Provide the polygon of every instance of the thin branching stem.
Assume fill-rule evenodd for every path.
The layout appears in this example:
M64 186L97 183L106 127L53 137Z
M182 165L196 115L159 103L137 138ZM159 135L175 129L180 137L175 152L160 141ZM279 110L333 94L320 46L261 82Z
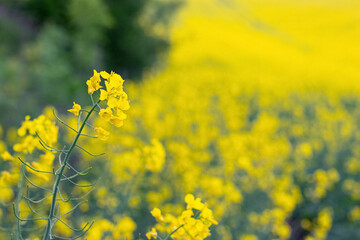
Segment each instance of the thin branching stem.
M76 173L80 175L84 175L88 174L89 170L93 168L91 167L90 167L82 171L79 171L77 170L72 166L68 163L67 162L66 166L71 169Z
M31 202L27 200L27 204L32 212L41 217L45 219L47 218L43 216L36 211L35 212L35 208L34 210L30 203Z
M54 235L52 236L56 239L60 239L73 240L77 239L85 235L89 230L92 226L94 222L90 222L92 223L88 226L88 228L78 235L73 237L74 238L65 238Z
M80 197L75 198L71 198L69 201L81 200L82 199L89 195L95 188L94 186L92 189L87 192L87 193ZM60 199L56 199L58 200L62 200L61 197Z
M91 222L86 223L86 224L83 228L79 229L73 227L68 224L59 217L58 216L54 216L55 218L61 222L70 229L74 231L75 232L80 232L84 230L90 223Z
M172 234L173 234L185 225L183 224L181 225L175 229L168 235L167 236L164 240L169 240L171 238Z
M60 179L62 180L66 180L73 184L74 185L80 187L91 187L95 185L96 185L97 181L93 183L89 184L78 184L71 180L67 177L63 175L64 178Z
M80 125L82 112L79 112L78 116L77 125L77 129L76 129L78 132L79 128Z
M82 176L88 174L90 169L92 168L90 167L81 172L75 174L68 177L64 175L62 176L66 178L66 179L63 178L62 181L67 179L72 179L78 176Z
M34 200L27 196L24 196L24 199L33 203L36 204L40 203L51 196L52 196L52 193L49 194L42 198L38 200Z
M72 209L65 213L57 217L59 217L60 218L74 211L77 207L86 202L88 201L83 201L81 202L80 202L73 207Z
M71 196L67 197L69 198L65 200L62 196L60 189L59 188L58 194L59 192L60 200L63 202L69 202L71 200L72 194L69 195Z
M34 168L30 165L25 162L19 157L18 156L19 161L20 161L26 166L32 170L39 173L44 173L53 174L53 172L39 170Z
M14 204L13 207L13 211L16 218L20 221L30 221L43 220L47 220L47 218L33 218L23 219L19 217L16 210Z
M53 114L58 121L73 131L77 133L79 132L73 128L66 123L58 117L56 113L55 114L55 109L53 109Z
M48 151L53 152L60 152L63 150L56 149L52 149L48 147L47 147L45 143L39 140L40 146L41 144L43 148Z
M51 146L44 141L36 131L35 133L36 135L39 139L40 144L47 150L50 151L57 152L61 152L66 150L63 150L57 149Z
M63 152L60 152L59 157L58 155L59 165L62 166L62 154L65 152L61 151ZM66 147L67 146L64 146L64 151Z
M78 131L66 123L56 115L55 110L56 109L53 109L53 113L54 115L57 120L68 128L75 132L77 135L78 133ZM98 138L95 136L88 135L86 134L81 134L80 132L80 136L84 136L94 138ZM90 112L91 115L90 111L88 111L88 112L88 116ZM100 102L99 100L98 102ZM94 111L93 109L92 111ZM86 124L86 121L85 122Z
M17 215L20 215L20 212L19 207L22 196L21 194L24 182L24 176L22 173L18 184L18 193L16 201L16 211ZM21 219L17 218L16 223L16 238L21 240L22 238L23 240L21 233L21 229L20 220ZM23 164L21 167L22 172L24 169ZM15 206L14 209L15 211Z
M101 108L99 104L100 100L95 103L94 99L93 98L92 94L90 94L90 97L93 105L96 105L99 109L100 111L101 109Z
M64 173L65 168L68 162L70 155L75 147L78 140L85 126L87 121L94 110L97 106L100 101L99 99L92 107L82 123L80 128L78 132L74 129L77 133L68 151L67 152L62 165L60 168L60 170L57 174L53 189L52 203L51 204L49 215L47 219L47 225L43 240L49 240L51 235L51 228L53 219L57 217L54 215L57 198L57 195L59 188L60 183ZM54 114L55 116L55 112L54 110Z
M52 192L52 191L46 188L41 187L31 181L26 175L24 171L24 169L22 169L22 173L24 177L31 185L35 187L43 190L48 192Z
M94 126L88 123L86 123L86 125L93 129L96 128Z
M96 157L104 155L105 153L98 154L94 154L86 150L82 147L78 145L75 146L82 150L86 153L94 157Z
M96 136L94 136L86 134L81 134L81 136L83 136L91 138L99 138Z

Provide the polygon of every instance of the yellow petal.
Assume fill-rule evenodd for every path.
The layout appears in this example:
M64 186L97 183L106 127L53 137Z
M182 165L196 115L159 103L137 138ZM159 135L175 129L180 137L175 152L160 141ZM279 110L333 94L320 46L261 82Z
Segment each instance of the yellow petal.
M110 75L110 74L105 71L101 71L100 73L101 77L105 79L109 79Z

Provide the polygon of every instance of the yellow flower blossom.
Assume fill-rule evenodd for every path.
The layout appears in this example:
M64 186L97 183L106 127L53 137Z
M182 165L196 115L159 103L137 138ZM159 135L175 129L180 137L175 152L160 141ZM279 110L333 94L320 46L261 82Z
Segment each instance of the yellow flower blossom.
M107 121L109 121L111 118L113 113L112 112L111 108L107 107L106 109L102 109L100 110L99 115Z
M55 124L55 122L44 115L41 115L34 120L30 120L30 116L26 116L25 120L17 131L18 136L22 137L20 142L16 143L13 147L14 151L17 152L28 153L32 153L35 149L44 150L43 146L39 143L39 139L36 135L36 133L41 137L43 141L47 143L48 145L53 146L57 141L58 132L58 128Z
M130 106L127 98L127 94L123 90L123 83L124 81L119 74L112 72L110 74L104 71L100 72L101 77L106 78L105 82L106 90L100 89L100 101L107 101L107 105L106 109L100 109L99 115L107 121L110 121L114 126L119 127L123 126L123 120L127 117L123 110L128 110Z
M109 79L110 75L110 74L105 71L101 71L100 73L101 77L105 79Z
M152 228L152 230L150 232L146 233L146 237L150 240L152 238L157 239L158 234L155 228Z
M97 90L103 87L100 86L101 79L100 78L100 74L95 70L93 70L94 74L93 75L86 83L88 87L88 94L92 94Z
M198 198L195 199L193 195L189 194L185 197L185 201L191 204L191 205L188 209L184 210L178 218L175 217L168 213L163 219L160 209L156 208L150 212L156 218L159 223L155 228L160 231L165 231L168 233L172 233L171 238L178 240L192 240L190 239L202 240L210 236L210 232L209 227L213 224L218 224L213 217L212 211L206 207L206 204L199 204L200 199ZM202 210L200 210L194 214L193 208L194 209L198 210L193 206L198 207L201 205ZM150 233L146 236L150 239L152 235ZM177 230L174 232L172 231ZM196 236L196 238L193 237Z
M113 239L125 239L132 240L133 238L133 232L136 228L136 224L131 218L127 216L123 216L114 228L113 233Z
M119 118L121 117L111 116L110 121L114 126L119 127L123 126L123 119Z
M110 134L109 132L100 127L96 127L95 130L95 135L100 138L100 139L105 141L106 140L107 140Z
M73 102L73 106L72 109L67 110L72 113L76 116L80 115L79 114L80 109L81 111L81 107L80 105L75 103L76 102Z
M201 200L200 198L196 198L196 200L192 194L187 194L185 198L185 202L187 203L187 209L189 209L193 208L201 211L202 210L206 207L205 206L202 202L201 204Z
M8 151L6 151L1 154L1 158L5 161L10 161L14 160L14 157L12 156L11 155Z
M152 216L159 222L163 222L164 220L164 218L161 213L161 210L157 208L154 208L151 212Z

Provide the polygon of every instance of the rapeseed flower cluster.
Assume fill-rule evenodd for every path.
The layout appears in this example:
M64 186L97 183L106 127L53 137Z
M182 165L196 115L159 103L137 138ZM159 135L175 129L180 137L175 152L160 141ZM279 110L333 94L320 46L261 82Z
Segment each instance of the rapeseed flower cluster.
M121 76L113 72L109 73L103 71L99 74L105 79L106 90L100 89L100 101L107 101L107 109L100 109L99 115L107 121L111 122L115 126L120 128L123 124L123 120L125 120L127 116L123 111L128 110L130 107L127 95L123 90L123 83L124 81ZM94 75L95 77L95 72Z
M357 15L347 8L359 9L359 5L351 3L347 6L306 3L300 5L294 1L287 1L286 7L273 3L266 3L266 7L258 7L266 1L231 1L227 4L197 0L187 2L178 15L171 36L172 48L169 54L167 67L160 72L146 72L144 81L140 84L127 84L127 92L132 98L131 108L127 113L129 120L120 131L116 127L111 128L112 137L106 142L98 144L88 143L88 148L107 153L105 172L109 177L104 183L108 191L98 190L102 200L96 203L107 214L111 214L112 209L106 206L116 206L117 211L128 214L136 223L150 217L139 213L158 208L165 213L172 213L175 219L182 215L182 198L189 192L205 199L214 216L221 224L212 230L209 239L287 239L298 230L304 235L315 236L317 220L323 209L331 208L335 202L344 208L333 208L333 213L327 215L332 222L321 229L323 235L330 236L342 226L341 221L352 221L360 194L358 171L356 164L360 156L358 149L359 87L355 80L359 74L352 62L350 66L329 56L328 51L342 59L347 56L334 50L331 43L321 41L313 35L330 34L321 26L331 20L334 33L341 30L330 17L333 10L338 13L338 20L344 24L354 21ZM147 224L138 224L136 231L142 233L149 231L148 236L153 237L170 232L152 228L149 220ZM348 53L359 44L349 37L340 39ZM299 26L299 18L288 13L289 8L295 13L308 15ZM307 218L313 228L306 228L300 223ZM350 239L355 230L351 228L343 239ZM153 143L153 139L160 143L164 153ZM249 16L244 9L244 5L253 12ZM344 68L349 79L343 81ZM321 46L322 51L309 51L304 49L317 49ZM160 214L158 218L166 220L166 214ZM145 167L152 161L157 162L151 167ZM311 19L318 19L318 25L312 23ZM340 195L349 200L346 205Z
M119 74L112 72L110 74L105 71L98 72L94 69L93 75L86 83L88 87L88 93L92 96L96 91L100 89L99 101L106 101L107 105L105 109L100 107L99 116L117 127L123 126L123 122L127 116L123 111L127 111L130 107L127 94L123 91L123 85L124 81ZM99 137L102 140L107 140L110 134L110 133L101 127L94 127L95 135ZM77 116L81 110L81 106L73 102L73 107L74 108L67 110ZM106 90L102 89L101 82L101 78L105 79L104 82Z
M10 162L9 171L2 171L0 178L0 184L2 188L1 201L6 202L16 198L13 208L15 223L14 233L18 239L22 239L22 231L23 221L28 227L35 226L45 228L43 239L48 239L70 237L76 232L81 232L80 236L85 235L94 223L88 223L80 230L71 226L70 213L79 207L83 212L90 208L85 202L73 203L72 201L81 199L88 195L90 191L77 191L80 196L74 197L60 186L62 182L78 187L89 188L94 184L78 180L78 178L88 174L89 170L79 171L69 162L70 156L75 147L92 156L96 156L78 144L79 137L99 138L103 140L108 137L109 133L100 127L94 127L89 123L91 115L97 107L101 118L105 117L99 104L106 99L111 113L107 120L117 127L121 127L126 116L122 111L129 109L129 105L126 94L123 90L123 81L119 74L112 73L108 74L102 70L101 75L104 76L107 92L99 94L99 99L96 103L92 96L101 86L100 75L94 69L94 74L87 82L89 95L90 93L93 104L89 111L73 101L73 107L67 111L77 116L77 127L72 127L58 117L54 110L52 114L47 109L44 114L32 120L30 116L26 116L25 120L16 132L17 136L13 146L14 157L3 145L0 154L3 161ZM117 223L110 228L114 239L131 238L136 225L131 218L125 216L116 218ZM58 128L55 124L55 118L70 130L77 134L68 148L58 149ZM85 126L95 129L95 136L85 134ZM42 221L40 224L32 225L33 220ZM29 184L26 193L24 193L25 184ZM35 192L40 199L33 198ZM27 236L34 237L33 233L28 233ZM58 163L54 161L58 154ZM103 94L109 95L103 99ZM15 162L20 162L21 168ZM52 190L48 187L52 184ZM111 114L114 109L115 115ZM38 204L43 205L40 209ZM95 235L100 233L94 232Z
M96 71L87 83L89 96L101 99L96 108L100 115L92 124L96 136L106 142L83 138L78 144L97 153L107 152L105 156L90 160L89 154L84 151L78 154L84 161L75 162L84 169L91 163L95 176L103 176L86 203L80 205L81 214L89 219L97 215L97 220L87 235L89 239L145 238L158 239L170 234L173 239L236 239L241 240L288 239L297 232L306 239L355 239L358 233L360 188L359 147L360 96L358 58L351 53L359 46L357 39L359 26L351 24L358 18L359 5L351 0L348 4L311 2L301 3L291 0L278 4L261 1L235 1L221 2L194 0L188 2L179 13L171 37L172 47L168 60L168 66L160 73L147 72L141 84L128 84L126 90L132 100L130 110L128 97L123 90L123 79L116 74ZM0 176L4 203L14 198L16 183L20 177L18 168L10 168ZM2 163L8 167L16 158L12 151L1 148ZM39 145L29 137L28 144L19 144L22 155ZM81 118L87 110L75 102L70 112ZM89 186L90 176L76 184ZM59 227L57 234L68 237L66 230ZM77 120L69 119L69 125L76 130ZM87 192L85 187L73 191L74 195ZM68 222L76 223L81 220L74 215ZM205 204L187 192L207 200ZM349 26L348 31L341 31L340 26ZM325 31L324 25L329 26L332 32ZM183 208L184 196L188 208ZM118 128L128 116L126 124ZM341 51L333 46L342 46ZM153 226L154 217L158 224Z
M180 216L176 217L170 214L163 216L160 209L154 208L151 212L152 216L157 220L158 224L153 228L146 235L148 239L155 239L160 238L157 230L161 232L167 233L169 237L179 240L202 240L210 236L210 232L209 227L212 225L216 225L219 223L214 219L212 211L205 205L207 204L202 203L200 198L195 198L191 193L185 196L185 201L187 204L186 210L182 212Z
M40 115L39 117L33 120L30 120L31 116L26 116L25 120L17 131L18 136L22 138L20 143L15 144L13 148L15 152L20 152L25 154L29 153L30 155L35 149L44 150L43 145L42 147L41 142L36 135L40 136L44 141L50 145L54 145L57 141L58 132L58 128L55 124L54 119L44 115Z
M105 219L99 220L97 224L94 227L89 233L87 237L89 239L95 239L93 240L100 239L126 239L130 240L134 239L133 236L133 232L136 228L136 224L130 217L126 216L115 216L116 221L117 222L113 223L110 221Z
M322 209L319 213L318 217L308 226L303 226L308 229L310 228L312 231L311 230L311 235L306 237L305 240L317 240L317 239L321 240L326 239L327 235L328 232L331 227L332 223L332 219L331 214L332 216L332 210L329 208L325 208L327 209ZM302 223L305 224L307 223Z

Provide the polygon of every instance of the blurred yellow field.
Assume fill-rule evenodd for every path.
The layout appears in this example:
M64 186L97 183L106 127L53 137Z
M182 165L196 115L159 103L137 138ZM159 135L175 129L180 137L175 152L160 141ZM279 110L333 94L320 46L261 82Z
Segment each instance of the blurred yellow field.
M171 50L160 66L146 70L142 82L136 83L123 80L119 75L97 69L83 87L91 97L87 104L71 98L66 102L70 113L61 116L69 126L63 127L47 107L41 117L27 117L18 130L10 129L0 143L0 153L3 160L0 181L0 196L3 220L18 226L8 228L19 236L20 229L31 229L22 235L34 239L44 238L49 240L51 235L66 239L77 236L87 239L156 239L197 240L208 239L265 240L269 239L314 240L360 239L360 41L360 2L352 0L335 1L255 0L190 0L183 3L172 22L170 37ZM30 180L30 195L45 199L35 212L19 192L25 192L26 180ZM168 34L160 25L154 25L151 31L159 35ZM17 158L26 159L21 168L31 177L23 179ZM22 219L40 217L41 221L34 223ZM79 199L83 193L87 201L78 206ZM89 195L90 186L96 179L100 179ZM53 199L47 197L42 188L48 188ZM10 212L15 201L17 218ZM74 225L82 235L78 235L68 225ZM81 175L72 165L89 173ZM8 238L9 234L4 230L2 238ZM72 157L65 157L73 151ZM66 168L67 160L71 166Z
M358 88L359 42L360 27L357 23L359 19L358 12L360 7L358 1L192 1L188 1L180 16L172 36L173 48L171 54L169 71L180 66L192 68L201 66L205 68L209 67L219 73L228 74L233 81L250 86L256 89L271 92L298 91L310 89L321 90L328 89L340 91L353 91Z

